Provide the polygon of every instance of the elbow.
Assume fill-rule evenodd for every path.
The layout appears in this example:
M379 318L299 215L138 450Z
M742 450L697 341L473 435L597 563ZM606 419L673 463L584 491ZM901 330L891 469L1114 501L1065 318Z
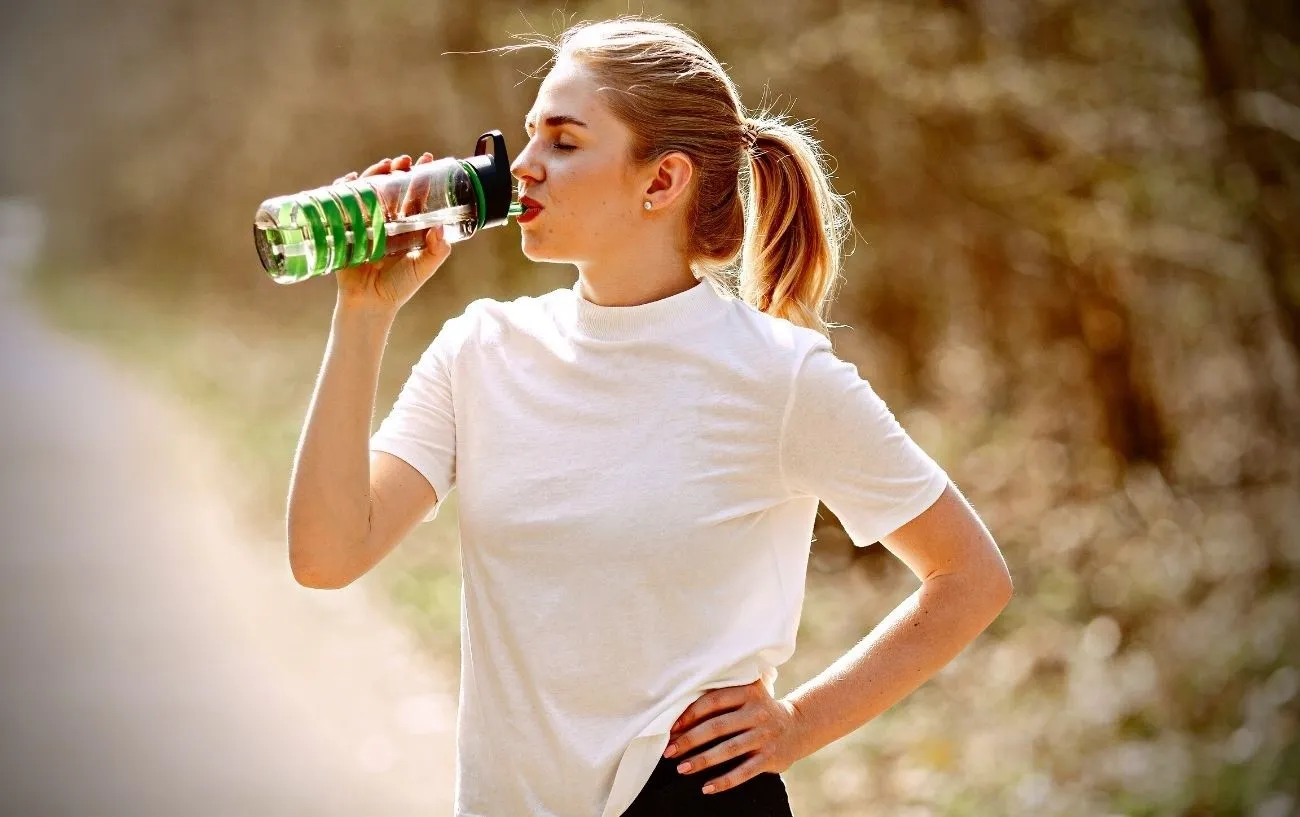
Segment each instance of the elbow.
M997 545L990 538L989 546L971 566L975 584L978 588L977 595L991 611L990 620L998 615L1007 607L1014 596L1015 588L1006 561Z
M1013 581L1008 570L1004 568L1000 574L999 583L999 590L1002 599L1001 603L1001 607L1005 608L1010 602L1014 596L1015 589Z
M1009 572L1004 562L1000 559L953 574L948 574L954 581L954 591L972 618L990 623L1007 607L1014 595L1014 586Z
M286 519L285 534L290 572L295 582L301 586L310 589L331 590L342 589L356 580L358 574L351 570L349 555L356 553L358 549L347 544L351 537L341 537L327 525L304 518L291 507Z
M1008 569L1004 564L999 564L998 568L989 570L981 583L984 591L983 595L992 611L993 617L1001 613L1010 602L1014 595L1014 585Z
M327 573L304 569L291 567L292 574L297 584L304 588L320 590L336 590L344 588L352 582L348 579L342 579Z
M303 543L290 539L288 551L290 572L297 584L308 589L335 590L344 588L355 580L355 576L349 576L343 571L319 558L316 554L322 551L320 547L305 546Z

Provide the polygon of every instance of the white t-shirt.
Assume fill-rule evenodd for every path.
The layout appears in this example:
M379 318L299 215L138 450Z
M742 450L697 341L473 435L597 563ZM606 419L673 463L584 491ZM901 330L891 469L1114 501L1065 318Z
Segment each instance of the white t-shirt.
M702 281L690 290L644 305L608 308L586 301L575 287L507 302L479 299L446 324L421 357L369 446L401 457L426 477L439 496L431 520L454 487L458 489L462 579L460 687L455 817L619 817L651 776L676 718L705 690L763 680L771 693L778 668L794 653L817 501L824 500L859 547L874 543L930 507L949 482L946 473L912 441L854 366L837 358L823 335L762 313Z

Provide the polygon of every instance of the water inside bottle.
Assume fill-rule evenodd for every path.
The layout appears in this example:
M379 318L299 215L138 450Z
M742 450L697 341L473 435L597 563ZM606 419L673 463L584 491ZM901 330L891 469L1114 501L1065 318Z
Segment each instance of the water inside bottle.
M386 238L386 255L401 254L423 247L425 231L437 227L442 227L444 239L449 243L462 240L471 234L475 226L473 208L467 204L404 217L384 223ZM307 256L309 262L314 260L316 245L309 240L269 245L272 251L288 256ZM335 246L333 235L325 235L325 243L332 253ZM353 233L349 230L348 250L352 242ZM370 233L371 227L366 230L367 240Z
M400 218L383 224L388 238L387 245L390 252L401 251L408 252L423 245L423 233L432 227L442 226L444 239L450 243L464 239L471 231L470 227L473 217L473 208L466 204ZM316 246L310 241L299 241L282 244L270 244L270 250L287 256L314 256ZM513 201L509 207L509 215L518 217L524 210L524 205ZM326 245L332 250L334 246L333 236L326 235ZM410 232L418 235L418 241L405 238Z

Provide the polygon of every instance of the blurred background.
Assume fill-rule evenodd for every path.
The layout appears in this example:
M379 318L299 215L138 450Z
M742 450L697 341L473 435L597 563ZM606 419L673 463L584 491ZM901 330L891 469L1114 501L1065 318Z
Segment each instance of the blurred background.
M183 409L233 478L214 497L254 533L224 544L271 552L289 593L282 516L292 455L324 349L336 285L329 276L286 287L269 281L251 245L251 215L264 198L317 186L387 155L468 156L479 133L499 127L517 152L545 52L474 54L526 33L556 34L573 21L644 12L689 27L728 67L750 108L768 102L814 124L852 206L856 234L832 316L837 354L857 364L916 439L954 476L1005 551L1018 595L978 642L907 701L785 773L797 815L1300 815L1300 233L1300 8L1285 0L792 0L783 3L437 2L334 0L200 3L157 0L7 4L0 32L0 193L22 214L9 232L43 236L24 265L23 304L56 332L99 350ZM881 547L855 548L824 507L816 533L797 655L780 672L778 694L819 673L916 587L915 579ZM440 324L476 297L514 298L571 284L573 268L527 262L512 225L468 240L400 315L384 363L376 424ZM363 580L433 661L455 673L459 581L454 499ZM23 478L6 456L6 491ZM47 545L11 536L7 551Z

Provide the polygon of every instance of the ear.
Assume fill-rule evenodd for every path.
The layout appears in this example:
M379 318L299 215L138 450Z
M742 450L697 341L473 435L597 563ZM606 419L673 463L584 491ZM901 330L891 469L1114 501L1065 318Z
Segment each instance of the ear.
M693 175L693 165L691 159L685 154L679 151L674 151L663 156L655 164L651 171L651 176L644 193L644 198L651 202L655 211L663 212L678 200L685 201L683 195L689 188Z

